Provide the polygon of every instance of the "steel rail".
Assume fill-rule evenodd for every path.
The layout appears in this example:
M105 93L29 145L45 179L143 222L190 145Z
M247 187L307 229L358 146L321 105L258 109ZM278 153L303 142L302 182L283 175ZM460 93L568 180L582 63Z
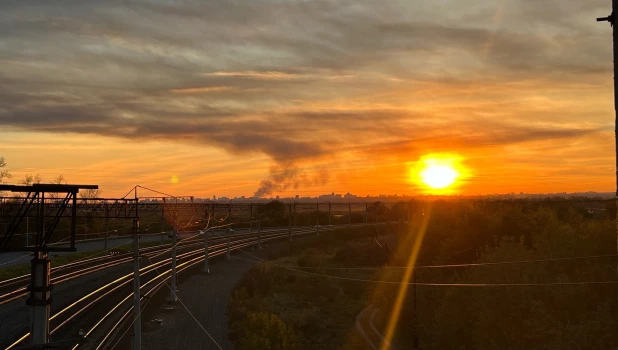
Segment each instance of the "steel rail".
M71 320L91 307L97 302L129 283L131 274L127 274L84 296L51 317L49 321L52 321L77 305L107 288L111 289L100 295L77 311L54 328L51 333L54 333ZM186 270L185 265L190 264L191 267L203 260L203 242L187 242L189 243L179 248L186 248L196 246L200 247L181 254L177 258L190 259L178 265L180 269L178 272ZM250 246L257 244L257 235L253 233L230 235L231 242L230 250L235 250ZM262 241L268 241L279 238L287 237L288 228L276 228L263 231ZM208 255L214 257L225 253L227 249L227 235L226 236L212 237L217 241L226 241L211 246L213 253ZM161 261L153 263L141 269L140 270L140 276L144 276L160 267L170 263L172 258L167 258ZM309 234L315 232L312 227L296 227L293 235ZM12 349L28 337L30 333L27 333L12 344L6 349ZM149 250L155 250L152 248L160 248L156 250L170 249L168 244L163 246L149 247ZM324 230L330 230L338 228L337 226L326 228ZM85 275L94 271L92 269L80 275ZM142 286L145 287L150 284L153 278ZM97 326L105 320L103 319L97 322ZM79 277L80 276L75 276L66 280ZM165 274L172 270L166 270ZM119 284L112 288L111 288L114 284ZM156 251L148 252L154 254ZM157 275L154 279L161 277ZM110 313L117 308L113 308Z

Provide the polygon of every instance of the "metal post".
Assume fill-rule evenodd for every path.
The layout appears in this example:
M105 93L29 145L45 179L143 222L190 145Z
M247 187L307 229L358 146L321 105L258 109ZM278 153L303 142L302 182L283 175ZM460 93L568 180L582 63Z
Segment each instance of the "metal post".
M161 213L161 218L165 218L166 199L167 198L162 198ZM164 225L162 222L161 227L161 231L160 244L162 245L164 242L165 231L164 230Z
M257 222L258 238L258 249L260 250L262 249L261 240L261 221L259 221Z
M352 219L351 204L348 204L349 218L349 223L347 224L352 225Z
M292 223L292 203L290 203L289 206L288 214L289 218L288 233L288 237L289 241L292 241L291 231Z
M105 221L105 225L104 242L104 250L107 251L108 249L108 237L109 233L108 228L108 218L106 217Z
M204 266L203 271L207 273L209 273L209 263L208 250L209 252L208 243L208 234L205 230L204 235Z
M375 207L375 224L379 223L378 222L378 204L376 204Z
M50 262L46 252L35 252L35 256L31 261L31 276L30 297L27 301L27 305L31 306L31 328L30 345L43 345L48 343L50 331L49 327L50 309L51 298L50 297L52 287L50 283Z
M71 248L75 248L76 227L77 207L77 193L79 192L75 192L71 194L72 198L72 207L71 228Z
M43 239L45 232L45 197L44 192L41 192L39 196L39 204L38 209L39 211L37 219L37 230L34 245L38 245L42 244Z
M331 203L328 203L328 225L331 226Z
M133 301L134 305L133 314L133 350L141 350L141 315L140 292L140 276L139 272L140 268L139 253L139 218L135 217L133 221L133 287Z
M252 233L253 223L253 214L252 205L250 202L249 207L249 214L250 222L249 233Z
M364 221L366 225L368 222L368 203L365 203L365 216L364 220L365 219Z
M170 278L171 286L171 291L169 299L170 302L175 302L177 299L176 293L177 287L177 278L176 274L177 256L177 213L175 210L173 213L172 249L171 270L171 280Z
M230 249L230 239L231 233L229 228L225 231L227 231L227 235L226 250L226 260L231 260Z
M610 16L602 18L597 18L597 21L607 21L611 24L613 31L613 56L614 78L614 106L616 114L615 117L615 130L616 166L616 217L617 243L616 248L618 253L618 79L617 75L618 65L618 27L615 22L615 14L618 9L618 0L612 0L612 13ZM617 266L617 274L618 272L618 264Z
M29 217L26 217L26 233L25 237L26 241L26 246L30 245L29 244Z
M418 349L419 345L418 325L417 316L417 294L416 275L416 271L412 271L412 286L411 284L413 299L413 303L412 307L413 319L412 318L413 323L412 327L413 335L413 340L412 349Z
M316 233L318 236L320 232L319 221L319 203L316 203Z
M170 279L171 288L169 302L175 302L177 298L176 297L176 288L177 290L176 281L176 247L177 241L178 229L176 221L178 220L178 214L175 210L171 217L173 221L172 226L172 275Z

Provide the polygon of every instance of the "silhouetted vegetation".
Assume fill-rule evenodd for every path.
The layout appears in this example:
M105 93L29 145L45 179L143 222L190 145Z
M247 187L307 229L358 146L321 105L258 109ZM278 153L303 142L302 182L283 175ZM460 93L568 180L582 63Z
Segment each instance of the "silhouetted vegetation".
M239 287L245 297L233 299L231 310L238 310L240 304L249 312L275 313L294 333L300 346L306 348L354 348L353 319L366 305L374 305L379 311L375 319L377 327L383 330L388 322L405 271L405 267L422 230L426 228L416 265L487 264L478 266L418 269L411 282L455 284L451 286L416 285L416 312L420 349L607 349L615 346L614 331L616 324L616 284L587 282L614 282L616 273L614 206L609 202L564 201L557 198L539 201L487 202L438 202L428 205L417 203L405 235L401 234L388 261L383 250L368 244L345 243L333 239L350 240L354 237L372 237L371 231L355 235L348 233L329 235L329 243L315 239L299 250L292 251L293 257L278 259L277 263L318 274L310 275L263 264L250 272ZM411 349L414 331L414 287L408 286L393 341L397 349ZM332 279L328 276L396 282L392 284L357 282ZM381 267L375 270L339 270L319 269L326 267ZM245 314L232 312L237 323ZM330 328L332 320L337 320L340 327Z
M616 286L611 284L546 285L556 283L615 281L616 259L610 256L602 258L520 263L441 269L419 269L416 273L416 282L427 282L465 284L490 284L483 287L455 286L451 287L417 286L417 311L421 349L608 349L615 345L613 335L616 319ZM423 208L428 216L427 229L417 265L483 263L529 261L615 254L615 224L600 203L570 203L545 201L541 202L497 203L452 203L442 202ZM413 289L409 287L395 339L397 344L411 344L412 334L410 327L413 323ZM380 305L382 324L386 324L399 286L381 286L374 287L371 302ZM400 241L398 252L409 252L425 218L418 214L414 219L412 234ZM401 281L403 270L382 269L378 278ZM404 267L408 256L401 255L391 264ZM495 286L495 284L532 284L529 286Z
M359 341L354 330L355 317L362 309L366 299L365 288L356 282L328 279L307 274L302 274L269 264L260 264L250 270L232 295L229 310L232 335L236 342L236 348L240 350L256 349L255 344L289 344L278 349L329 349L340 348ZM304 240L293 242L292 255L285 257L287 249L278 254L271 254L270 258L276 258L273 263L298 269L309 267L308 272L323 273L327 270L313 269L317 267L334 267L360 263L378 266L385 264L387 260L383 250L370 242L374 232L373 227L343 229ZM280 320L278 328L288 331L271 332L272 326L267 325L267 319L272 319L275 314ZM371 277L372 271L356 271L355 276L362 278ZM358 261L363 257L372 257L372 263ZM347 272L328 272L336 276L347 276ZM261 321L255 321L256 314L260 314ZM397 230L397 226L391 226L391 230ZM251 343L245 340L252 339Z

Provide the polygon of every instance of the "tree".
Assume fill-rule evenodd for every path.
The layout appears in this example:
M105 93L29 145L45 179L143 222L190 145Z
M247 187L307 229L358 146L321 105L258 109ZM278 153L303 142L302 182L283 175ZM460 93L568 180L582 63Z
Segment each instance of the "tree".
M278 200L274 200L269 202L264 205L262 210L262 214L274 220L276 220L284 218L286 213L286 205L282 202Z
M66 185L67 183L63 175L61 173L60 175L53 180L52 180L51 184L56 184L60 185L62 184ZM49 195L51 198L58 199L59 197L58 193L50 193Z
M84 190L80 190L79 194L82 199L92 199L99 198L101 194L102 191L98 189L88 189Z
M62 174L61 174L53 180L52 181L51 183L54 184L67 184L67 182Z
M37 173L37 174L33 176L32 174L27 174L24 178L20 183L24 185L29 186L33 184L37 184L41 183L42 180L40 174Z
M3 157L0 157L0 183L5 183L5 179L8 179L12 177L12 176L8 170L4 169L6 166L7 165Z

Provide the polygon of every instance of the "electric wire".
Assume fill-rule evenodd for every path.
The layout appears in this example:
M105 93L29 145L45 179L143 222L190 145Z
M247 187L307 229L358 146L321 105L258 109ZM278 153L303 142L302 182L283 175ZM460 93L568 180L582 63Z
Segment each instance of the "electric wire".
M416 282L410 282L406 283L394 281L374 280L336 276L300 270L298 269L270 262L255 256L241 249L238 250L258 260L250 260L232 256L232 258L254 263L262 263L278 267L295 272L320 277L358 282L385 284L404 285L434 286L455 287L522 287L545 286L563 286L586 285L602 285L617 284L618 281L596 281L574 282L559 282L537 283L438 283Z

